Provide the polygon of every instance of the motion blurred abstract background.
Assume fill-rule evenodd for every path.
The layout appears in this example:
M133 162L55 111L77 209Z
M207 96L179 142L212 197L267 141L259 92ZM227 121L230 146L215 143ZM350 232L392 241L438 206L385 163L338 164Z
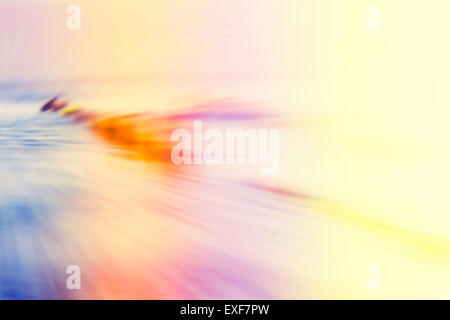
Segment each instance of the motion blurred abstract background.
M450 3L445 0L325 0L319 1L285 0L170 1L0 0L0 298L5 299L279 299L450 298L450 169L449 165L450 73ZM280 128L280 166L276 176L260 176L256 167L184 166L127 156L124 146L104 139L86 123L76 123L58 113L39 113L40 106L56 95L106 119L139 113L182 115L192 107L228 103L244 114L250 110L271 116L260 120L239 119L239 126ZM158 133L179 126L173 117L136 121ZM79 265L82 273L82 290L68 290L66 284L68 265ZM81 30L67 29L68 7L75 4L81 8ZM380 9L379 29L368 28L369 7L375 5ZM216 108L205 109L214 118ZM377 287L369 285L375 276Z

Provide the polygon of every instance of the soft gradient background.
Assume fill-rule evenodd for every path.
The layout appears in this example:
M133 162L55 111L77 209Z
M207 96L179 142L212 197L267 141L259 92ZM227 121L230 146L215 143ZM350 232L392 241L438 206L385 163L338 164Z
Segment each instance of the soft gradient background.
M33 122L39 132L24 132L29 125L2 127L0 151L4 157L0 173L2 184L0 205L2 240L0 298L357 298L450 298L450 244L449 89L450 2L443 0L334 0L120 1L0 0L0 109L8 123L16 121L25 110L36 111ZM81 127L36 115L41 104L54 94L62 93L71 101L98 112L121 113L175 110L214 99L229 98L249 102L259 110L278 115L276 119L259 125L281 129L281 169L276 176L264 179L251 170L212 168L190 168L181 173L114 157ZM83 289L76 292L65 289L65 266L79 264L83 271ZM17 150L17 136L23 134L57 142L30 154L23 140ZM74 3L81 7L81 30L66 29L66 7ZM381 29L367 29L368 5L381 7ZM368 289L368 266L375 265L381 269L381 289ZM10 197L19 195L23 211L7 204ZM33 223L18 217L19 212L33 212ZM49 120L54 132L42 134L39 128L47 126Z

